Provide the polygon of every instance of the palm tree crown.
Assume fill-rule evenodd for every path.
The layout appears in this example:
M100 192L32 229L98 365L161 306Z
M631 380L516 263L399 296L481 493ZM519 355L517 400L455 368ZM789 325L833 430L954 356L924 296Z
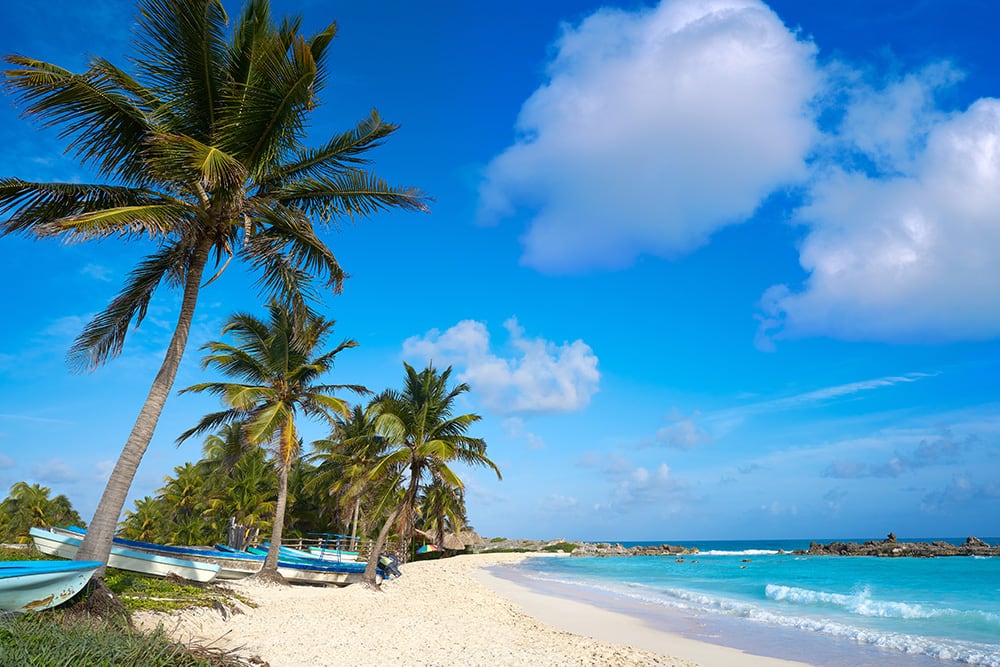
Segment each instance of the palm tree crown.
M8 55L5 86L26 114L46 126L60 127L70 151L108 182L96 184L28 182L17 178L0 178L0 235L17 234L77 241L114 237L151 240L157 248L134 268L120 293L85 328L70 351L70 361L80 369L93 369L121 352L130 325L142 322L155 291L162 283L182 291L181 309L168 351L108 485L78 557L106 561L114 529L139 462L145 453L181 361L206 266L213 261L217 277L234 257L250 265L263 292L280 298L302 318L309 309L314 279L339 292L345 275L332 252L319 237L312 222L333 223L391 209L425 210L426 199L415 189L390 186L369 171L365 152L383 142L396 128L373 112L353 128L312 149L304 144L307 120L326 81L325 54L337 28L333 23L313 36L302 36L300 18L274 23L267 0L248 0L231 31L221 0L139 0L133 74L97 57L82 74L21 55Z
M267 322L248 314L233 314L222 330L235 339L235 345L217 340L203 346L210 352L203 358L203 367L215 369L239 382L203 382L187 388L181 392L207 392L219 396L228 408L204 417L198 424L181 435L179 441L232 424L241 424L247 443L271 446L279 473L279 488L270 550L264 568L268 571L276 571L288 485L288 475L300 452L301 445L296 418L300 414L310 418L320 418L333 426L337 415L345 417L350 413L349 404L331 394L345 390L363 394L369 391L358 385L320 384L318 380L332 369L337 354L358 344L352 340L345 340L331 350L315 356L334 326L334 322L312 315L299 323L291 310L273 300L269 306L269 317Z
M372 468L371 477L376 479L394 471L401 471L406 478L406 489L397 512L392 513L390 521L398 518L406 554L413 534L416 505L421 485L430 479L458 490L464 488L463 482L451 466L456 462L490 468L501 479L500 469L486 456L486 441L468 435L469 428L481 419L477 414L454 415L455 400L470 388L464 382L449 388L451 368L440 371L431 366L419 372L404 362L406 375L402 392L389 390L379 395L372 404L376 412L375 427L385 444L384 452ZM374 551L380 550L388 530L383 528ZM370 560L366 578L373 582L374 561Z

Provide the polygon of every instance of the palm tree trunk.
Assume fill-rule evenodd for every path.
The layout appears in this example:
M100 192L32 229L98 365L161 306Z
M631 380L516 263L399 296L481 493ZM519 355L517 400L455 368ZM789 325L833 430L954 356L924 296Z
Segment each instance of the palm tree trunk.
M99 504L75 558L79 560L93 560L107 563L120 515L138 467L148 447L177 373L186 346L199 292L202 275L208 260L211 245L210 240L203 241L193 254L186 277L178 320L164 359L118 460L110 476ZM103 579L104 570L102 566L94 576Z
M357 542L357 537L360 503L360 493L355 500L351 530L351 534L349 550L353 551L355 549Z
M365 570L362 576L362 583L372 588L379 589L379 585L376 578L378 561L390 531L398 516L402 508L402 504L390 513L385 521L369 554Z
M275 516L269 548L262 568L259 574L267 578L278 578L277 570L279 554L282 537L284 517L287 503L289 470L287 465L279 465L279 485L278 496L275 509Z

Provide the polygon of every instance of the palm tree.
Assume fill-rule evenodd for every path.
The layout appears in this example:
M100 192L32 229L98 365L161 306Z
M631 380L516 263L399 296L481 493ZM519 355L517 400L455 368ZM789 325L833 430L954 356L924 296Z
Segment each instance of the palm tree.
M147 496L134 501L135 510L125 510L125 519L122 523L120 531L122 536L128 539L150 542L162 543L164 539L163 527L166 523L164 512L166 505L161 498Z
M332 369L336 355L343 350L357 346L354 340L345 340L332 350L315 357L335 323L312 314L303 320L297 320L294 312L275 300L268 305L269 318L266 322L248 314L234 314L223 327L223 335L230 334L236 339L236 346L220 341L209 342L203 347L211 352L203 360L203 367L216 369L228 377L239 378L243 382L204 382L185 388L182 392L208 392L219 396L229 408L204 417L198 425L182 434L177 441L182 442L193 435L214 430L228 424L242 423L248 443L272 446L279 476L278 493L270 547L260 574L277 579L277 563L288 493L289 473L300 452L301 445L296 420L298 413L311 418L321 418L332 424L336 415L349 414L349 404L331 394L336 391L347 390L363 394L369 392L363 386L318 384L318 380Z
M281 298L302 318L316 294L312 279L339 293L345 275L332 252L318 236L312 220L325 224L358 219L389 209L426 210L426 198L416 189L390 186L369 171L364 153L383 142L396 128L373 112L355 127L312 149L303 144L308 118L327 79L325 55L337 29L334 23L311 37L302 35L300 18L274 22L268 0L248 0L231 33L221 0L139 0L132 75L103 59L93 57L86 72L78 74L49 63L18 55L6 55L5 86L25 112L46 127L60 127L72 153L107 182L94 184L29 182L16 178L0 178L0 235L18 234L40 238L59 237L68 242L117 237L151 242L156 249L137 264L119 294L85 328L68 353L75 368L93 370L121 352L130 325L142 323L156 289L163 283L182 293L179 315L165 357L113 471L77 557L106 562L116 525L138 466L150 442L183 355L201 287L217 278L235 256L257 272L261 291ZM205 282L205 268L211 263L219 269Z
M451 486L440 479L435 479L424 490L419 500L419 513L423 520L423 529L425 533L433 534L435 544L445 547L445 535L448 530L458 536L465 525L466 516L464 496L464 490L460 487Z
M229 474L218 478L220 483L214 484L209 499L212 516L219 526L225 525L228 518L233 517L236 523L257 528L259 532L265 532L272 527L278 493L278 476L273 466L266 458L265 451L258 447L253 451L249 452L236 463Z
M338 518L345 517L351 539L349 549L355 549L363 501L376 495L376 486L368 475L385 448L383 440L377 435L371 407L365 408L355 404L349 417L336 418L330 438L313 441L310 460L318 463L314 474L307 484L309 488L318 490L333 500L333 512Z
M484 440L467 435L470 426L479 421L481 416L474 414L452 415L456 399L470 388L464 383L448 388L452 368L439 372L431 365L419 372L404 362L406 375L403 392L385 391L374 401L376 430L386 443L386 450L372 469L371 476L377 478L391 468L402 468L407 476L406 489L401 501L383 525L369 559L364 578L369 585L375 586L376 563L393 522L399 520L404 557L410 552L418 493L425 478L437 479L454 488L464 488L462 481L449 465L454 462L491 468L501 479L500 469L486 455L486 444Z
M65 495L60 494L54 498L50 498L51 489L37 484L31 484L21 481L12 485L8 496L0 505L0 541L23 543L30 542L29 531L31 527L46 527L56 525L73 525L82 526L83 522Z

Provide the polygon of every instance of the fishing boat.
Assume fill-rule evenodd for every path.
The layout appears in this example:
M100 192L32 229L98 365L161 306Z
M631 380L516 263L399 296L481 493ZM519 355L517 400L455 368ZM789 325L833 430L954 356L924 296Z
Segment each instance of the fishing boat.
M113 544L125 548L172 558L180 558L193 561L218 565L219 569L218 578L224 580L235 580L242 579L259 571L263 560L244 552L224 553L214 548L163 545L118 537L113 537ZM53 528L54 532L81 536L87 534L84 529L75 527Z
M54 607L67 601L77 594L87 583L93 574L103 563L96 561L8 561L0 563L0 610L11 612L39 611Z
M190 581L205 583L211 581L217 577L221 569L219 565L178 558L131 549L112 544L107 566L153 576L163 577L174 575ZM31 528L30 533L37 548L44 553L73 560L82 541L81 536L65 529L57 530L38 528Z
M305 552L281 546L279 550L277 570L284 578L293 583L319 584L343 586L361 581L367 564L359 562L329 562L310 556ZM268 550L264 547L249 547L246 552L262 559L266 557ZM381 568L376 569L377 578L385 578L385 571ZM298 557L295 552L307 555Z
M359 560L359 552L318 547L308 547L308 553L323 560L337 562L349 562Z

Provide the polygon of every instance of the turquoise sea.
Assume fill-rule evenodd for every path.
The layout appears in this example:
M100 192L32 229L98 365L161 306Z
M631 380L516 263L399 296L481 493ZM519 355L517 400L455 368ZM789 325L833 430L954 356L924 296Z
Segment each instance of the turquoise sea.
M927 559L792 555L789 551L808 548L808 540L740 542L670 542L700 549L698 554L685 556L534 558L499 574L546 593L570 597L636 616L657 627L705 641L734 646L755 653L804 661L815 665L864 667L976 665L1000 667L1000 558L954 557ZM626 546L660 543L622 542ZM983 538L992 545L1000 542L997 538Z

